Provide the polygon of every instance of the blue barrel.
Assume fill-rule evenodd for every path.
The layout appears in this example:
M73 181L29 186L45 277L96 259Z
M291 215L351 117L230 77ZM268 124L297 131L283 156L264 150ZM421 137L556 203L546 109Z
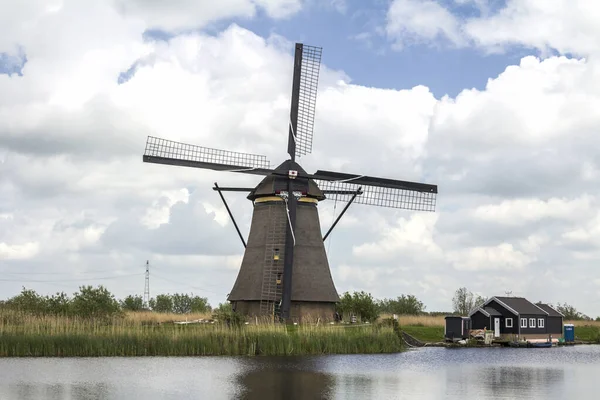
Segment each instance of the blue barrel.
M565 342L574 342L575 338L574 325L572 324L564 324L564 336Z

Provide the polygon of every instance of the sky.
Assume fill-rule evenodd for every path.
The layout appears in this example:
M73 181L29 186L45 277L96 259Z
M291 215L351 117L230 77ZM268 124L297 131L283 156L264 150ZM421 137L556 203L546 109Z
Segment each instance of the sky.
M353 204L325 243L337 292L366 290L379 299L414 293L430 311L450 311L455 290L463 286L482 296L511 294L554 304L567 302L591 317L600 316L600 214L599 210L600 42L600 6L585 0L371 0L293 0L153 1L0 0L0 131L0 297L8 298L26 286L46 295L61 291L71 294L81 285L104 285L120 298L143 293L145 263L150 261L150 294L185 292L207 297L213 306L225 301L237 275L244 249L218 195L211 188L215 181L222 186L253 186L260 178L141 162L147 135L210 147L266 155L273 166L285 161L294 41L323 47L312 153L299 159L308 172L322 169L438 184L437 212L417 212ZM242 193L225 194L243 234L247 234L253 207ZM318 206L324 233L343 205L326 200Z

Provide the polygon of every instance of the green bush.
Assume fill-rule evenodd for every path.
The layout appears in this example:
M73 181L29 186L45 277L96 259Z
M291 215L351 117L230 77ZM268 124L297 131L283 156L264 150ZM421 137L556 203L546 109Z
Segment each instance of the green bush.
M219 305L213 312L212 318L220 323L224 324L228 326L237 327L241 326L245 321L245 317L238 313L234 312L230 303L220 303Z
M144 308L144 304L142 296L136 295L128 295L126 298L120 301L120 305L123 310L130 311L142 311Z
M379 310L377 305L371 294L362 291L351 294L347 291L342 295L336 308L338 313L346 319L352 314L358 317L362 322L374 322L379 316Z

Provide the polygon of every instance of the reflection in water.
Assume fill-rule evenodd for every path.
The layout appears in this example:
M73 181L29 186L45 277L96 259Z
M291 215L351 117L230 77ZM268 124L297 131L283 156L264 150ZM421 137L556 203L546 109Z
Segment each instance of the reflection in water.
M335 392L337 396L344 398L350 395L355 398L377 398L373 395L375 383L373 377L362 375L342 375L335 378Z
M486 391L485 395L506 397L513 398L543 398L551 393L555 393L556 387L562 386L564 378L564 370L560 369L521 367L512 367L504 366L502 367L495 367L483 368L480 372L479 376L483 383L482 387Z
M71 385L70 390L70 397L77 400L107 400L112 398L109 387L106 383L96 383L92 385L82 384ZM57 399L61 399L61 397L57 397Z
M392 388L392 392L398 387L399 378L392 376L377 377L371 373L363 373L354 369L349 373L344 373L335 367L338 362L334 362L334 368L327 362L331 357L297 357L289 358L259 358L247 359L243 361L243 372L237 375L236 383L240 389L235 398L247 400L269 400L282 399L291 400L348 398L377 398L377 394L383 387L385 392ZM335 356L338 360L346 358L347 363L353 356Z
M562 399L568 397L586 399L596 390L596 378L600 373L600 345L570 348L537 350L519 349L462 349L454 351L441 348L426 348L399 354L379 355L347 355L312 357L196 357L183 358L169 357L125 358L0 359L0 400L62 400L199 399L222 400L237 399L285 400L308 399L463 399L470 398L503 399Z
M556 395L564 383L564 370L556 368L513 366L495 366L475 366L465 369L447 369L446 374L446 395L457 395L461 393L496 398L523 399L548 398Z
M264 400L287 399L291 400L308 399L326 399L331 398L334 382L331 375L319 372L270 369L268 370L255 370L241 374L239 378L239 382L242 388L241 392L237 398L248 400Z
M36 399L59 400L67 399L78 400L106 400L114 398L108 389L110 387L104 383L92 384L88 383L74 384L46 384L19 382L9 386L7 391L2 391L2 399Z

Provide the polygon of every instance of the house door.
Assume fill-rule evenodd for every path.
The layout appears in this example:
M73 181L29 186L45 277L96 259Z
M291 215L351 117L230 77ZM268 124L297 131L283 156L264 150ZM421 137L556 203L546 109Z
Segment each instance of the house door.
M494 317L494 336L497 337L495 338L500 337L500 318L496 317L495 319Z

